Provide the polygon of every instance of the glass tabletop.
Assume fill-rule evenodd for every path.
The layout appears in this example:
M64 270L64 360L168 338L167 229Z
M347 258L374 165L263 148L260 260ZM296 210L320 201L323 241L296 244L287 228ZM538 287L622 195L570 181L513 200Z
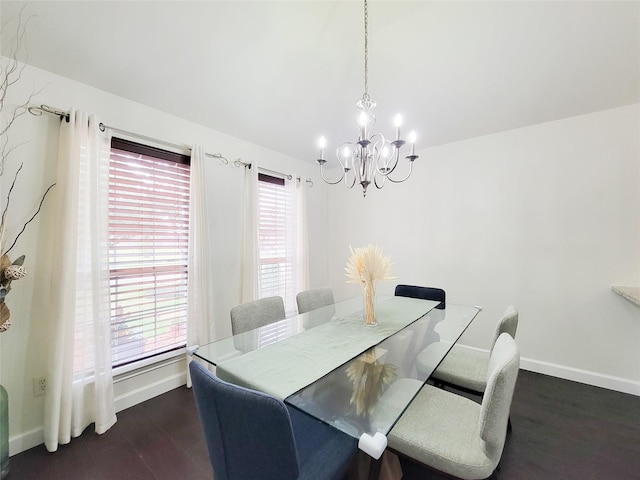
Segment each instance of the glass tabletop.
M435 308L437 302L406 298L378 296L376 304L379 320L376 327L364 327L362 319L363 302L360 296L205 345L197 348L193 355L217 367L217 375L227 381L272 394L289 404L357 438L364 433L371 435L378 431L386 435L423 384L478 313L478 308L449 305L443 310Z
M479 312L477 307L447 305L445 310L434 309L410 325L336 369L317 381L286 398L285 402L323 421L356 438L360 437L363 433L372 436L377 432L386 435L439 364Z

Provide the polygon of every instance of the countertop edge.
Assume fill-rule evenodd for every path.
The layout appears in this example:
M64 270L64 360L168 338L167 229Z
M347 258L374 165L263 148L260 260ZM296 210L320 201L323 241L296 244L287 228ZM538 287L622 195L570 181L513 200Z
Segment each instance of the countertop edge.
M626 299L630 301L640 307L640 287L623 286L617 285L612 285L611 288L614 292Z

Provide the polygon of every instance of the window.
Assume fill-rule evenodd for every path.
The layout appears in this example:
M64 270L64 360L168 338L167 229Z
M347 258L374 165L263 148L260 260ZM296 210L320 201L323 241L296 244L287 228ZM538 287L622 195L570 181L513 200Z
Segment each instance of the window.
M295 314L297 310L295 299L298 289L297 220L295 182L287 182L283 179L260 173L258 177L258 236L259 240L258 271L258 296L261 298L278 295L284 299L287 316Z
M109 174L109 267L113 365L117 366L183 347L186 343L187 280L188 252L190 157L120 139L112 138Z

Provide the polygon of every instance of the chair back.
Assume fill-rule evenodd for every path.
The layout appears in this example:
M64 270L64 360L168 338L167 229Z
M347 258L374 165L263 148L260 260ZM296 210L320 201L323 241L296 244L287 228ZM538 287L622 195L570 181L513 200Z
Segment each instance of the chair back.
M498 464L504 445L513 394L519 370L520 356L516 341L507 333L501 333L490 356L487 377L487 385L482 402L479 420L480 437L486 442L487 454Z
M283 298L279 296L273 296L249 302L233 307L230 312L232 331L233 335L235 335L264 326L286 318Z
M293 480L299 477L299 467L297 451L289 413L282 401L263 393L251 390L222 381L196 361L190 361L189 368L197 407L205 435L210 458L216 480Z
M496 326L492 343L491 352L493 349L497 340L502 333L508 333L515 340L518 323L518 312L515 307L510 305L506 309L501 319Z
M435 301L439 301L441 303L436 308L441 310L446 308L446 294L444 290L439 288L399 284L395 289L395 296L401 296Z
M334 298L332 290L329 288L319 288L315 289L299 292L296 297L298 313L302 314L323 307L334 304Z

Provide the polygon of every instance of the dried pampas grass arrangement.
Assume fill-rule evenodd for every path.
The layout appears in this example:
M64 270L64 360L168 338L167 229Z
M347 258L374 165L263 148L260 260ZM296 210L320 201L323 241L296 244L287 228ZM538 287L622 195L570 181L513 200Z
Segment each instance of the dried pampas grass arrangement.
M384 255L380 247L369 244L368 246L354 249L350 247L351 255L345 268L345 274L348 278L347 283L355 283L360 285L363 293L364 301L364 320L366 325L376 325L377 321L375 315L375 300L377 283L381 280L389 280L397 278L392 275L392 264L390 258Z

